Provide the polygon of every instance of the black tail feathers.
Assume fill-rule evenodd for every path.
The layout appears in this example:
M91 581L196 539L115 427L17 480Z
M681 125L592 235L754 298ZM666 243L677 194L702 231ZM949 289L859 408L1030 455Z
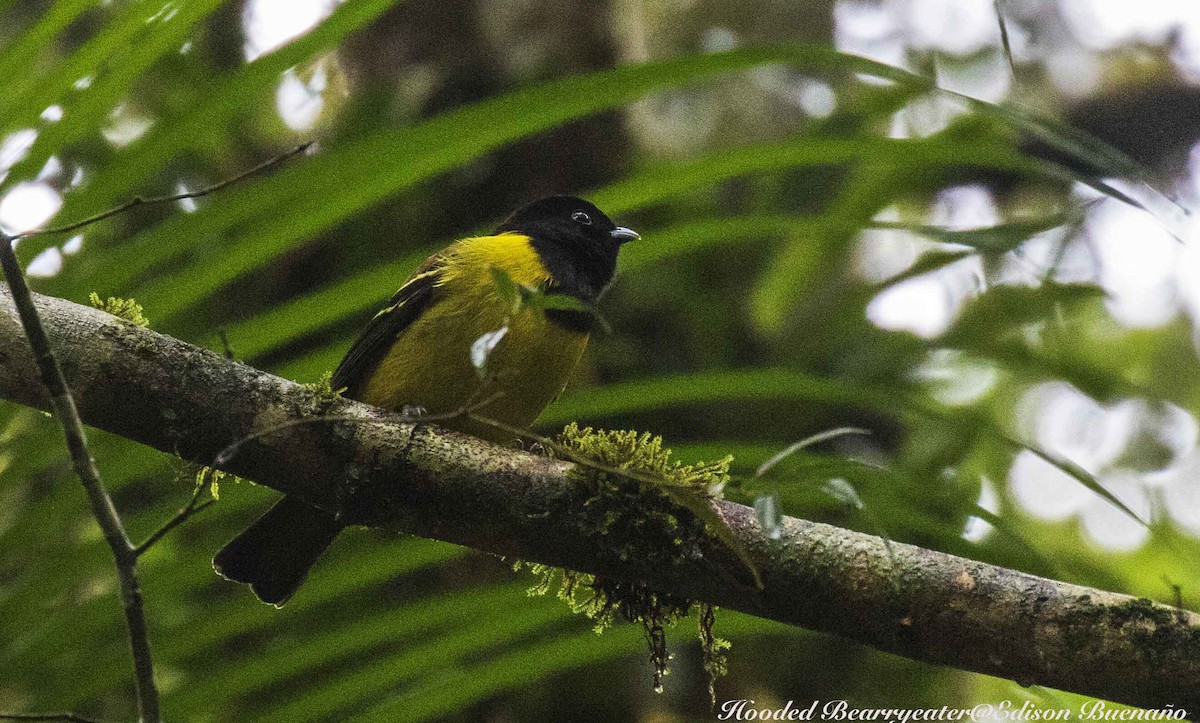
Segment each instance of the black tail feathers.
M330 513L290 497L284 497L265 514L216 553L213 559L213 566L217 573L232 581L248 584L260 600L278 607L283 605L303 582L310 568L342 529L343 525Z

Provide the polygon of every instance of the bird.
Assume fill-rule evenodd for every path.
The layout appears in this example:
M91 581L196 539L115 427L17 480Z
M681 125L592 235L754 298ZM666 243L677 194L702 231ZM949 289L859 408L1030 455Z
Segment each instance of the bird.
M620 247L640 234L614 223L591 202L561 194L533 201L512 212L490 235L462 238L426 259L370 321L347 352L331 378L331 386L345 397L390 410L439 418L436 424L496 443L513 443L515 430L528 430L543 409L560 394L586 346L598 319L594 307L614 279ZM229 580L248 585L260 601L281 607L304 582L310 569L345 526L334 513L287 495L217 552L212 561L216 573ZM515 304L510 290L534 289L544 301L556 297L565 303ZM471 355L482 339L491 350L483 364ZM474 414L455 414L471 407Z

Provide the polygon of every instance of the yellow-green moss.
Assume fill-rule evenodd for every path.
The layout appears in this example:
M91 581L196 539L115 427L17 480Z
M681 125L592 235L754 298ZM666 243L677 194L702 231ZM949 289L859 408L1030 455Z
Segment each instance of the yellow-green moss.
M319 379L315 382L301 384L314 394L315 398L315 402L322 412L330 405L342 396L342 395L348 388L333 389L332 384L333 371L325 371Z
M237 477L211 467L205 466L199 468L195 476L195 490L198 496L203 493L206 486L213 500L219 500L219 488L221 481L228 477L236 481L241 481Z
M654 484L687 488L710 497L718 497L723 487L729 481L728 468L733 459L731 455L713 462L684 465L679 461L671 459L672 451L664 447L662 438L649 433L630 430L596 430L570 423L563 430L555 441L563 450L580 455L599 465L623 472L644 475L652 479Z
M149 327L149 321L143 314L143 307L134 300L110 297L102 301L97 292L92 292L89 296L89 303L95 308L99 309L140 327Z
M687 561L711 538L733 540L712 504L728 481L729 457L709 463L685 465L674 459L660 437L634 431L595 430L572 423L563 430L550 451L579 462L572 475L591 493L576 521L585 536L603 537L605 551L620 561L636 554L643 559L650 550L652 564L668 567ZM644 584L619 581L539 564L517 562L513 569L527 569L540 579L529 594L544 595L553 590L575 612L593 620L599 633L619 617L644 626L654 669L654 688L660 690L670 656L666 646L665 628L690 614L694 604L688 599L650 589ZM713 634L713 606L700 605L699 621L705 668L710 677L710 695L715 678L726 671L725 652L730 645Z

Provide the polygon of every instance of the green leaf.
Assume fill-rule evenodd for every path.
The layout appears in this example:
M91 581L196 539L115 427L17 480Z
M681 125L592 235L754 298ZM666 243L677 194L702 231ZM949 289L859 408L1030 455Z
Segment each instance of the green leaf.
M496 266L491 266L490 271L494 288L497 293L510 309L510 313L516 313L522 307L522 296L520 287L510 276L506 271Z
M17 125L32 124L41 110L55 102L64 108L63 119L53 124L43 124L29 154L11 169L8 180L23 180L34 176L50 157L84 139L92 138L138 79L163 55L176 51L197 25L223 4L220 0L197 0L165 6L161 1L143 1L115 4L112 18L94 37L73 53L50 79L36 86L36 92L20 101L23 118L13 119ZM84 76L92 79L86 90L75 90L69 86ZM14 128L10 122L1 137Z
M866 160L850 169L840 191L824 213L820 230L814 236L793 238L773 258L759 278L751 293L752 318L758 330L768 336L780 334L790 328L796 301L811 292L819 293L824 286L824 280L838 274L845 255L858 238L863 228L911 182L918 169L930 165L923 162L908 168L903 158L913 147L897 148L893 160L875 159L874 163Z
M694 489L679 485L665 483L660 486L675 502L693 513L704 525L707 530L712 534L743 563L750 574L756 589L763 590L763 582L756 565L747 548L739 538L734 535L729 525L709 496L699 493Z
M37 59L56 38L85 12L95 7L93 0L61 0L54 3L42 14L37 23L6 44L0 57L0 78L5 78L5 92L0 99L0 111L3 115L5 126L10 128L24 120L32 125L36 116L21 118L15 116L23 106L26 113L33 111L41 112L36 102L22 101L31 88L37 86L43 78L43 74L37 71Z
M432 249L406 255L395 261L377 265L299 298L274 306L244 320L226 326L227 335L241 355L248 359L253 359L290 341L347 319L358 313L384 307L390 292L433 251Z
M1096 301L1104 297L1103 288L1089 284L1063 284L1048 282L1036 287L1012 286L998 286L966 305L956 322L940 339L941 343L968 349L985 348L1003 334L1019 332L1025 325L1037 323L1052 317L1055 309L1061 305L1067 307Z
M335 669L304 687L293 686L287 698L256 719L264 723L322 719L340 719L338 713L364 701L394 693L400 681L419 681L432 671L453 670L464 662L483 657L488 653L512 644L532 635L546 635L570 616L569 611L557 604L538 605L528 598L518 597L511 606L494 607L470 618L470 625L459 625L415 644L403 644L399 653L365 660L341 670ZM601 639L589 632L589 641L599 643Z
M1090 490L1145 527L1149 528L1149 523L1141 517L1100 483L1093 475L1077 464L1070 460L1038 447L1026 445L1014 439L1012 443L1027 449L1037 456L1068 474Z
M594 305L590 304L575 296L561 293L548 293L544 297L542 302L544 309L550 309L581 312L591 314L596 314Z
M981 252L996 253L1011 251L1031 237L1059 227L1077 222L1080 217L1080 212L1072 210L1038 219L1007 222L993 226L973 229L953 230L935 226L897 222L872 222L871 228L909 231L939 242L964 245Z
M253 648L240 655L229 655L222 663L172 697L172 705L198 716L211 700L251 694L320 666L337 663L349 656L366 655L380 646L402 639L413 643L441 645L461 630L460 621L467 619L495 625L497 621L488 620L504 610L517 615L525 604L525 586L520 583L455 591L348 620L347 624L321 630L315 636L287 637L266 648ZM396 669L385 678L393 686L404 679L404 671ZM478 645L483 648L489 644L481 639Z
M279 48L214 80L200 89L198 97L188 106L186 114L160 119L143 137L120 153L120 161L102 165L88 184L66 194L59 218L69 221L84 217L127 200L144 184L193 150L208 150L213 144L213 129L227 128L238 121L248 108L272 96L282 73L322 52L333 49L352 32L366 25L395 4L398 0L356 0L339 4L331 15L309 32ZM88 278L107 277L105 271L115 267L105 254L79 256L64 266L61 278L47 280L48 286L62 296L64 288L86 283ZM22 258L30 258L53 241L48 237L28 239L22 250ZM179 251L190 248L195 238L170 238L172 248ZM70 82L87 73L77 69L66 75ZM41 108L35 102L31 109L40 112Z
M825 378L787 369L773 368L699 372L690 374L636 380L624 383L572 391L550 406L539 419L539 423L552 426L575 420L601 419L667 407L735 401L795 400L848 405L897 413L905 408L905 391L892 388L874 387L863 383Z
M877 284L879 288L887 288L917 277L940 270L957 262L975 255L974 251L930 251L921 255L913 265L904 271Z
M1055 167L1028 157L1009 145L997 143L964 143L958 140L938 138L918 139L862 138L797 138L773 141L722 150L706 156L652 167L590 194L589 198L609 213L617 213L666 200L697 189L710 188L722 179L783 169L810 166L838 166L856 163L902 169L911 174L923 168L961 166L967 156L973 166L1060 178L1064 172Z
M895 68L842 54L823 46L795 45L762 49L746 49L630 65L586 75L568 77L454 110L415 126L383 131L346 146L331 148L304 163L297 164L259 182L229 190L192 214L176 216L110 251L102 266L111 285L123 288L151 268L181 252L192 238L216 238L233 235L239 239L192 277L187 286L210 289L273 258L278 252L416 183L463 164L512 141L580 117L611 109L659 89L699 82L723 74L772 63L790 63L899 77ZM195 300L178 296L179 282L167 276L138 295L165 320ZM60 273L61 283L69 282L75 272L69 266ZM307 203L314 196L323 199L321 204Z
M402 718L415 721L443 719L450 712L467 709L481 701L506 691L527 690L530 679L550 679L565 672L644 652L643 633L636 625L622 625L597 636L589 631L562 635L489 658L464 661L463 665L439 669L413 687L393 695L382 696L378 705L364 712L360 720L384 723ZM790 627L723 609L719 622L721 635L736 641L769 635L793 638L803 634Z

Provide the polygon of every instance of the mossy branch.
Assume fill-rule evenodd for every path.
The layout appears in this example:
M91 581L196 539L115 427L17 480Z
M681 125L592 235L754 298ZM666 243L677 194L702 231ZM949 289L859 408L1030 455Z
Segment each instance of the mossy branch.
M648 548L661 557L655 564L668 569L697 553L708 537L714 538L743 559L759 590L763 585L751 558L714 506L727 482L731 456L712 462L687 465L671 459L672 451L664 447L662 438L634 431L593 430L570 423L556 439L541 438L546 451L580 463L574 470L576 481L590 495L574 521L580 533L604 540L600 548L620 562L632 554L644 554ZM595 620L597 633L609 626L617 616L643 626L650 649L654 688L661 692L670 657L666 642L666 628L691 613L695 605L686 598L653 589L644 582L612 579L535 563L516 562L514 569L526 567L541 580L530 592L544 595L557 586L558 596L574 611ZM700 633L711 704L716 710L715 679L725 672L724 653L729 644L715 636L713 605L700 605Z
M577 527L578 512L593 494L579 483L576 464L495 446L427 424L407 424L399 417L346 399L336 399L83 306L47 297L34 298L85 422L200 464L208 464L233 442L250 437L217 467L341 513L347 521L453 542L497 554L645 585L650 589L832 634L912 658L1147 707L1200 708L1200 615L1127 596L1046 579L901 543L887 547L881 538L792 518L782 518L777 540L760 529L754 510L725 500L713 503L762 578L760 590L740 556L716 538L703 540L694 552L664 564L662 552L637 536L619 541L632 552L616 556L601 536L587 535ZM0 292L0 397L44 409L50 406L9 294Z

